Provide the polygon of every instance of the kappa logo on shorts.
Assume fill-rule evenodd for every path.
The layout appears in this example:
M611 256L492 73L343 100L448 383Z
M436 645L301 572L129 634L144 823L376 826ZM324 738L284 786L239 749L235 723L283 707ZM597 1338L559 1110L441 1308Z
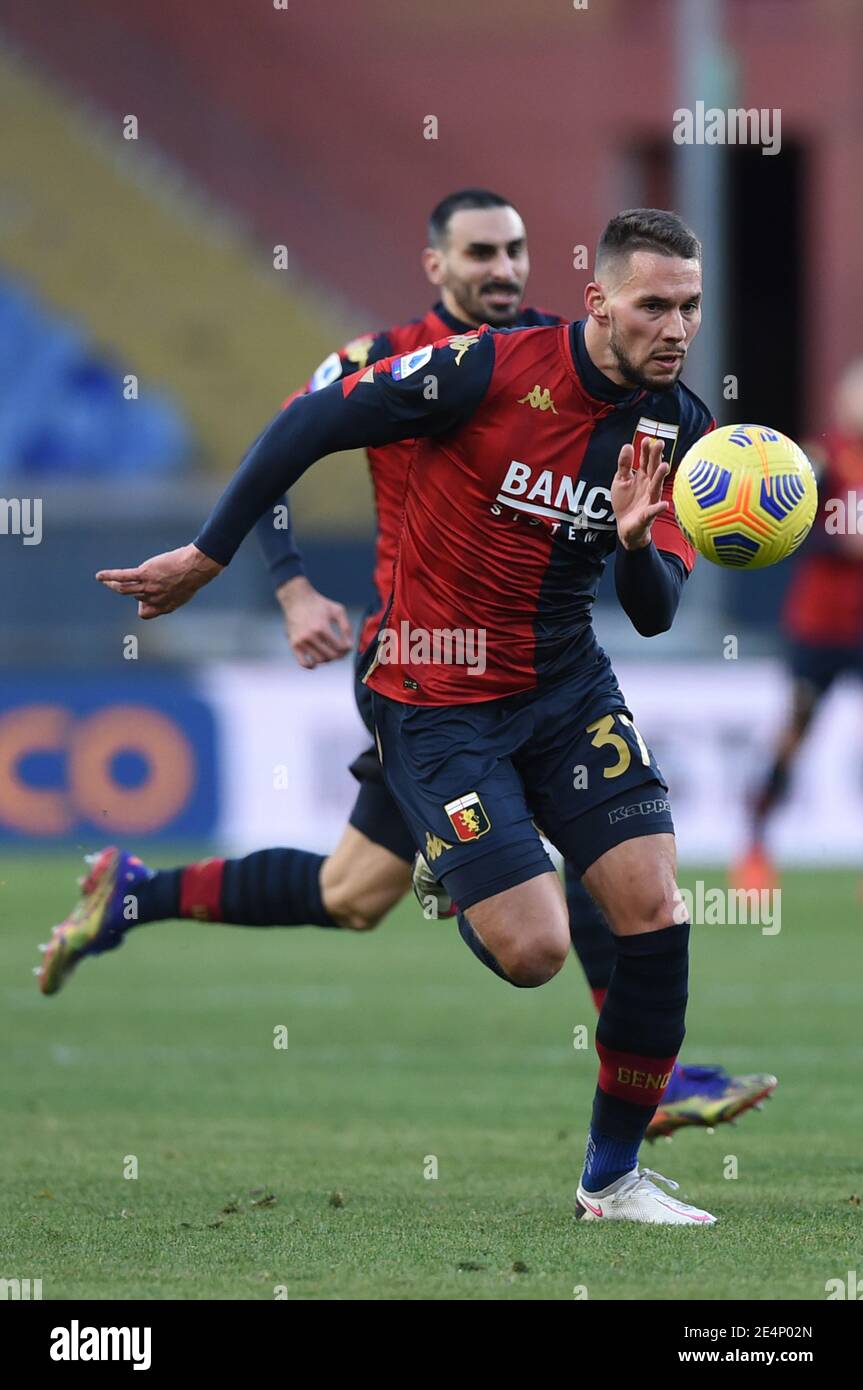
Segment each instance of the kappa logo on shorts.
M425 857L430 863L435 861L443 852L452 848L452 845L430 832L426 832L426 842Z
M670 800L666 798L658 798L615 808L608 812L609 822L613 824L625 819L639 815L660 814L664 812L670 812Z
M468 842L479 838L491 829L491 823L477 793L471 792L446 804L444 808L460 842Z

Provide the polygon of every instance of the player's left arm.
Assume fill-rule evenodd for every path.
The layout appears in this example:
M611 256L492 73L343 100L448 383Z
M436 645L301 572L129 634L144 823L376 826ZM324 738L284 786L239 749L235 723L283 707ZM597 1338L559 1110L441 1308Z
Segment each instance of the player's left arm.
M611 489L612 505L617 523L618 543L615 558L615 586L621 605L638 632L644 636L652 636L668 629L676 612L683 581L683 573L674 557L668 557L654 544L653 533L659 519L668 509L669 503L661 494L669 470L662 458L663 441L643 439L637 468L632 444L624 445L619 456L618 467Z
M115 592L139 599L139 617L150 618L176 610L222 571L254 524L314 462L332 453L446 432L464 421L484 398L494 366L495 352L491 339L482 329L476 334L456 336L401 358L386 358L367 370L298 399L278 415L256 440L193 544L152 558L134 569L100 571L95 577ZM420 368L428 365L429 372L420 378ZM467 352L465 368L458 367Z
M643 439L637 468L632 445L623 446L612 486L612 503L618 525L618 545L615 558L615 586L622 606L638 632L644 636L655 636L670 629L677 611L684 584L694 565L695 551L680 530L674 511L669 464L662 461L663 446L661 441ZM712 419L708 427L707 432L716 426Z

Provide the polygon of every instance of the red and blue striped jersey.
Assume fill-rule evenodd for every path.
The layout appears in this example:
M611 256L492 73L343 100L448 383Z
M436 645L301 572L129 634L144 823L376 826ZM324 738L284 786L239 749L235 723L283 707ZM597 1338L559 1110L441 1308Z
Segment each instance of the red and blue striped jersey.
M370 426L416 431L395 566L392 600L382 629L398 639L371 666L366 680L377 692L408 703L438 705L491 699L530 689L542 682L562 678L596 648L590 617L602 570L617 541L610 489L621 446L644 434L664 438L671 467L714 423L706 406L680 382L667 391L650 392L617 387L594 366L584 346L583 323L515 330L479 329L385 360L341 382L343 395L363 403ZM482 671L477 664L403 660L411 634L480 633L485 655ZM695 555L673 516L670 476L663 491L670 508L653 523L654 544L691 569Z
M671 468L714 423L706 406L680 382L663 392L617 386L594 365L586 349L583 322L546 327L468 331L387 358L291 402L257 438L194 542L200 550L224 566L258 518L319 458L348 448L390 448L396 441L410 441L390 601L366 675L371 688L407 703L441 705L496 699L563 679L602 659L592 628L592 610L604 565L618 544L610 491L621 447L647 436L662 439ZM640 632L662 632L672 619L682 581L695 559L675 520L670 476L663 487L668 509L652 522L653 544L636 551L619 551L614 565L618 597ZM460 633L463 652L482 646L483 661L458 659ZM421 656L431 642L431 660Z

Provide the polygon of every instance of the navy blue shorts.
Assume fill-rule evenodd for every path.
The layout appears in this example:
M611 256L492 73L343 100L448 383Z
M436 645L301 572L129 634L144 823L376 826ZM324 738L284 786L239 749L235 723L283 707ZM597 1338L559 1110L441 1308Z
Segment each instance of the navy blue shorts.
M823 696L838 677L845 674L863 677L863 652L854 646L824 645L793 640L788 643L787 653L790 670L794 679L810 686L819 696Z
M376 748L373 743L351 763L349 770L359 783L359 790L348 822L370 840L411 864L416 851L413 837L384 779ZM360 680L360 673L367 663L368 652L358 652L355 659L354 680L355 699L358 711L369 732L373 735L371 690Z
M575 677L554 686L486 702L440 707L407 705L373 693L373 709L385 779L421 851L462 909L553 868L538 832L540 828L579 876L606 851L627 838L674 831L666 782L627 709L607 658L599 648Z

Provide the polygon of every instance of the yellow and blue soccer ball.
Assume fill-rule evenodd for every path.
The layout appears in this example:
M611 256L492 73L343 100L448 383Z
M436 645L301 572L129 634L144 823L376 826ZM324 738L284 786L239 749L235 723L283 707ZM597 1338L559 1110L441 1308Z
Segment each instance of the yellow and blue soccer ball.
M762 568L784 559L798 548L813 525L818 503L817 485L812 465L798 444L778 431L760 425L743 424L720 427L701 438L688 451L677 468L673 486L673 502L680 528L699 553L716 564L734 568Z

